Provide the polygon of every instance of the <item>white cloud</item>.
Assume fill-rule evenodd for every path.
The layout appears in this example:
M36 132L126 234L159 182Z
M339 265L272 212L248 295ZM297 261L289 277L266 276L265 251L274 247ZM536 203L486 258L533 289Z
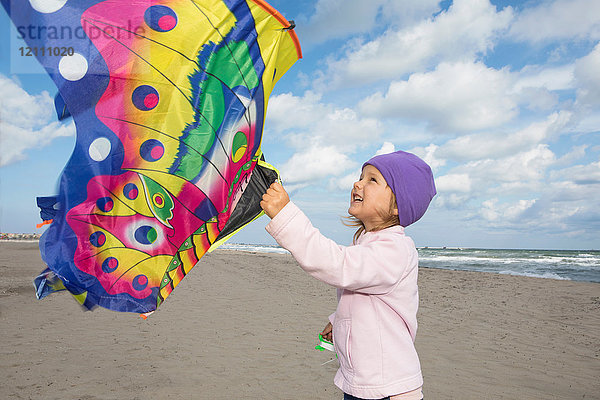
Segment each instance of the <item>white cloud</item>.
M281 175L285 182L291 184L308 184L311 182L316 182L330 175L338 175L347 169L352 167L356 164L348 158L348 156L340 152L338 148L333 146L326 146L314 145L300 152L295 153L280 169Z
M556 106L559 100L559 96L555 93L550 92L543 88L538 88L526 87L519 93L521 102L525 104L523 105L530 110L535 111L546 111L550 110Z
M280 137L285 136L292 146L299 149L307 147L307 143L317 143L323 146L338 146L346 152L352 152L357 147L364 146L366 135L372 140L376 140L382 132L382 128L379 122L375 118L359 116L353 109L346 107L337 107L331 104L322 103L320 96L308 90L303 96L296 96L289 93L273 96L270 101L266 124L270 129L274 129Z
M571 130L574 132L596 134L598 133L600 125L600 113L596 112L588 112L590 111L585 109L588 108L584 106L579 109L580 113L579 112L578 118Z
M405 81L392 82L385 94L377 93L367 98L360 103L359 107L364 114L385 117L397 117L420 121L428 121L434 129L444 132L453 131L474 131L497 126L509 121L517 115L518 111L516 98L510 94L512 86L512 77L507 69L498 70L491 68L480 62L472 63L460 62L451 64L443 63L431 72L413 74Z
M556 161L556 157L547 144L540 144L531 149L502 158L491 159L491 158L474 161L469 162L463 166L457 167L455 172L463 171L469 174L470 178L480 180L485 186L489 186L500 183L507 182L535 182L544 178L548 167L552 165Z
M565 64L567 65L556 66L534 65L528 65L522 68L519 72L519 77L514 86L514 91L519 91L528 88L543 88L552 91L572 89L574 86L574 64Z
M0 155L0 166L3 166L26 159L26 152L30 149L43 147L47 145L54 139L58 137L74 136L76 126L72 123L65 125L56 122L52 122L42 127L32 129L24 128L10 124L4 121L0 121L0 147L3 151Z
M529 209L536 203L535 199L530 199L528 200L524 199L509 203L502 203L497 200L499 199L491 199L483 202L479 211L480 214L483 219L489 222L497 222L501 225L511 225L518 222Z
M548 144L555 143L559 137L569 137L574 114L568 110L550 114L545 120L533 123L522 129L511 132L492 132L468 135L450 140L440 145L432 144L415 152L432 160L452 167L436 178L438 193L433 207L451 212L459 210L464 215L465 225L485 223L486 228L496 231L501 230L545 233L551 232L576 237L591 237L600 227L599 213L600 203L600 160L580 165L571 164L584 158L588 152L598 152L597 148L586 143L573 146L558 159ZM562 143L556 149L564 149Z
M54 108L53 100L46 91L36 95L30 95L15 82L0 74L0 92L2 96L0 100L0 147L3 151L0 155L0 167L25 159L27 150L46 146L55 138L65 136L73 136L75 132L74 123L64 125L54 120L53 112Z
M308 91L302 96L296 96L289 93L273 96L270 101L266 125L273 131L268 137L277 137L281 147L286 142L293 152L280 169L282 178L295 189L305 186L310 182L315 182L331 176L337 176L356 164L347 157L358 148L364 147L377 140L383 129L375 118L362 118L350 108L338 107L322 102L320 95ZM364 141L367 136L370 141ZM344 177L341 181L346 182Z
M584 166L578 166L569 171L552 172L545 185L541 187L535 199L512 201L501 201L496 198L482 202L477 214L488 222L490 227L515 230L524 230L531 234L537 232L545 232L582 238L593 237L597 241L597 232L600 227L600 199L597 195L600 189L600 178L594 174L600 167L600 163L592 163ZM579 184L570 179L571 172L577 180L583 170L585 174L592 174L595 182L587 182Z
M321 115L319 104L322 96L310 91L306 91L303 96L297 96L290 93L285 93L270 97L266 117L269 128L279 131L287 129L291 126L295 128L305 128L311 125L315 121L314 113L318 111Z
M600 184L596 183L583 184L579 184L563 174L559 173L551 175L558 180L552 181L552 190L547 192L547 197L549 201L555 204L571 204L570 208L572 209L577 207L595 209L597 212L600 208L600 199L597 194L600 189Z
M375 155L378 155L391 153L396 151L395 148L394 144L390 142L384 142L382 145L382 147L376 151Z
M593 50L588 55L577 60L575 68L575 75L578 85L577 96L577 100L580 105L584 105L588 104L593 105L600 105L600 44L597 44Z
M439 157L437 153L440 146L431 143L425 147L415 147L409 151L420 157L422 159L428 164L434 173L440 168L446 165L446 160Z
M320 0L316 3L314 13L305 24L301 24L296 28L304 44L320 43L332 39L340 38L369 32L381 25L391 25L400 26L410 24L419 19L427 17L438 10L438 0L407 0L400 2L393 0Z
M600 185L600 161L584 165L576 165L556 171L552 171L550 175L552 179L560 179L564 181L572 182L578 185Z
M547 111L560 108L558 93L575 89L575 63L557 67L527 66L517 72L510 72L507 67L499 70L487 66L481 62L460 62L451 64L445 63L439 64L434 71L412 74L407 80L391 82L385 93L378 92L360 101L359 108L363 114L388 118L400 118L414 122L427 122L432 129L444 133L458 133L488 129L504 125L517 117L521 107L526 107L534 111ZM582 82L586 82L585 89L580 89L582 95L597 97L600 104L600 79L593 71L600 70L600 44L597 53L591 54L578 63ZM565 111L560 113L562 120L569 113Z
M331 190L349 190L353 185L360 177L361 173L362 164L368 160L366 159L356 168L351 172L340 178L335 178L330 180L329 186ZM377 150L373 156L391 153L396 151L394 143L388 142L384 142L381 147Z
M520 105L524 106L535 111L539 110L544 111L554 109L559 101L558 91L565 91L574 89L575 85L574 73L575 65L572 63L555 67L550 67L543 65L528 65L523 68L519 72L514 74L516 78L512 91L514 94L518 95Z
M388 78L399 78L409 73L428 68L441 61L452 62L471 60L478 54L483 54L493 46L495 37L502 30L508 27L512 17L512 10L509 6L499 12L486 0L456 0L447 11L442 12L432 19L427 19L416 25L400 30L390 29L378 38L367 42L355 41L349 44L343 57L337 60L329 60L328 71L324 79L319 80L318 84L348 86L362 84Z
M338 178L334 178L330 180L329 185L329 190L337 190L346 191L351 190L355 182L359 179L361 171L359 167L352 172L342 177Z
M549 169L556 165L556 157L547 144L537 144L508 155L494 157L493 155L466 162L460 163L442 175L436 178L436 186L438 190L436 205L443 208L468 210L470 203L474 206L490 199L490 197L523 196L529 197L534 193L540 193L546 189ZM490 209L484 208L484 213L492 215ZM451 162L455 161L450 157L446 161Z
M549 139L553 139L561 133L571 120L572 113L564 111L550 115L543 121L533 123L523 129L510 133L502 132L490 132L466 135L450 140L435 150L437 156L443 158L450 158L454 160L480 160L488 158L500 158L521 152Z
M590 39L594 40L600 38L600 3L596 0L557 0L549 4L545 1L534 7L525 9L517 15L510 29L510 36L523 41L537 42L566 39Z
M52 98L46 90L37 95L30 95L14 81L4 76L0 75L0 88L2 92L1 104L2 120L14 125L29 128L39 125L40 121L48 121L52 116L54 107Z
M471 180L468 174L463 173L461 174L449 174L436 178L435 182L438 193L449 192L471 192Z
M590 145L585 144L583 145L575 146L567 153L560 157L556 164L561 166L568 165L572 165L576 160L580 159L585 156L586 151Z

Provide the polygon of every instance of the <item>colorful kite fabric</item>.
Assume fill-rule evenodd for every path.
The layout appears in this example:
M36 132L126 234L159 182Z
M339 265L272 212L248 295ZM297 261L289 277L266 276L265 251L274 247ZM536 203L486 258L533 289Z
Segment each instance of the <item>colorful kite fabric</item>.
M60 178L58 197L40 199L44 219L53 221L39 243L42 257L48 267L35 281L38 297L66 288L88 309L97 305L114 310L148 314L158 307L203 255L260 214L259 198L278 173L263 160L260 146L267 101L275 83L302 54L292 25L263 0L52 0L1 0L21 35L59 88L56 105L60 120L72 116L77 128L76 147Z

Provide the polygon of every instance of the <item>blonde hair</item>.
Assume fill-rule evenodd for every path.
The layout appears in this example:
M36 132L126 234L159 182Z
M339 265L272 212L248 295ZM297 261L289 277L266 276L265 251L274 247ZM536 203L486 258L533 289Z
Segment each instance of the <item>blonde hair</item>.
M381 230L396 225L400 225L399 216L393 213L394 209L397 208L396 197L393 191L387 212L381 210L377 210L378 214L382 217L383 221L382 223L374 228L373 231ZM358 227L357 231L353 234L353 244L356 243L361 234L365 232L366 228L363 222L359 219L351 215L347 215L349 216L342 217L342 222L345 226L352 227Z

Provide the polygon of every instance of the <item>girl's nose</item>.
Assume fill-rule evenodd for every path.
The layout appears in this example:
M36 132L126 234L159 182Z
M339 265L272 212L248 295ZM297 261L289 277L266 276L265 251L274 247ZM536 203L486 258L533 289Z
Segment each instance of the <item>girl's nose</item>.
M356 181L355 183L354 181L353 188L358 189L360 188L360 181Z

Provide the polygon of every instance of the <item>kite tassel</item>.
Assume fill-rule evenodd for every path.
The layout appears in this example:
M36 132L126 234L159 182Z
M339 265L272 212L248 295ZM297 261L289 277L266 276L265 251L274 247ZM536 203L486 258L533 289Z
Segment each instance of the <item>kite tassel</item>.
M53 221L53 219L49 219L51 220L45 220L41 223L36 224L36 228L38 228L38 229L44 226L44 225L48 225L52 223Z
M152 312L144 313L140 314L140 317L145 320L147 320L148 316L149 316L154 313L154 311L150 311Z

